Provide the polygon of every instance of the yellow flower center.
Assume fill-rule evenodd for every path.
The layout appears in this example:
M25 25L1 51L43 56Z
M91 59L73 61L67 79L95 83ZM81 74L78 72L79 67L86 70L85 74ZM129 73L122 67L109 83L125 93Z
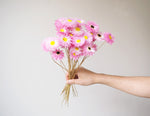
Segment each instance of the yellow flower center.
M75 50L79 50L79 48L77 47L75 47Z
M70 19L66 20L69 22L72 22L72 20Z
M88 37L88 36L84 36L84 37L87 41Z
M60 29L60 32L64 32L65 30L64 29Z
M92 31L91 34L92 35L93 35Z
M80 19L79 21L78 19L77 22L81 23Z
M51 41L50 44L51 45L55 45L55 41Z
M82 41L79 39L77 39L76 42L79 43Z
M70 34L70 36L73 36L73 34Z
M78 27L75 28L76 31L80 31L80 28Z
M64 37L63 40L63 41L67 42L68 39Z
M75 55L77 54L73 53L74 56L77 56Z
M111 35L109 35L109 39L112 39Z

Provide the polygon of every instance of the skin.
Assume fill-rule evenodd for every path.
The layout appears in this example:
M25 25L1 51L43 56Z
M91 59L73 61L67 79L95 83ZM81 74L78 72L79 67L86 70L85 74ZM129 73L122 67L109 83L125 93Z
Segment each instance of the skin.
M103 84L120 90L133 95L141 97L150 98L150 77L134 76L128 77L130 76L120 76L110 75L98 73L93 72L82 67L77 71L76 70L76 75L77 79L69 79L68 77L68 73L66 76L66 83L69 84L75 84L82 85L86 86L94 84Z

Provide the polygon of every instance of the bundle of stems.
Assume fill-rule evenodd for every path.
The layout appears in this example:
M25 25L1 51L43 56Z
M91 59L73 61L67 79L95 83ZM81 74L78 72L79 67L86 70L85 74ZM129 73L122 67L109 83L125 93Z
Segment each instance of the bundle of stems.
M53 61L63 69L64 73L68 73L68 79L75 79L76 75L76 74L78 71L80 67L87 58L89 56L85 56L80 59L82 60L77 59L79 60L74 60L70 58L70 56L69 49L67 48L65 48L65 50L67 58L68 67L66 67L66 66L61 59L59 62L53 59ZM61 93L62 96L63 94L63 101L65 104L69 104L69 98L71 89L72 87L72 92L74 96L77 96L78 95L75 85L66 84L64 88ZM104 42L97 48L99 49L103 46L105 42Z
M65 49L67 58L68 66L68 67L65 66L62 60L60 60L60 62L57 61L53 59L54 62L62 68L65 73L68 73L68 79L75 79L75 77L76 73L87 57L85 56L83 57L81 61L77 60L74 60L70 58L70 54L68 49ZM69 102L70 91L72 88L72 92L74 96L77 96L78 95L75 85L66 84L64 88L61 93L62 96L63 94L63 103L64 101L67 105Z

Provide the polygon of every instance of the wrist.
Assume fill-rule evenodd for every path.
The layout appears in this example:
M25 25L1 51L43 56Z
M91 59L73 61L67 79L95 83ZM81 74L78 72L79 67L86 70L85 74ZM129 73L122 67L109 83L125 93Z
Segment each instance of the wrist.
M100 74L102 73L98 74L100 73L96 73L94 77L94 84L106 84L107 82L108 77L109 79L109 76L105 74Z

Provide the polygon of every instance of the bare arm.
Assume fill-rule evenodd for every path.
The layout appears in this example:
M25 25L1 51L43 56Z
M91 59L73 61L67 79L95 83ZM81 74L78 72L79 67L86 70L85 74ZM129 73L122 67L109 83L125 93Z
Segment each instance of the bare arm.
M130 94L136 95L137 96L150 98L150 77L142 77L138 76L130 77L122 76L118 76L102 74L95 73L84 68L80 68L77 73L78 77L78 79L74 79L68 80L68 77L67 79L67 83L70 84L88 85L95 84L104 84L120 90Z

